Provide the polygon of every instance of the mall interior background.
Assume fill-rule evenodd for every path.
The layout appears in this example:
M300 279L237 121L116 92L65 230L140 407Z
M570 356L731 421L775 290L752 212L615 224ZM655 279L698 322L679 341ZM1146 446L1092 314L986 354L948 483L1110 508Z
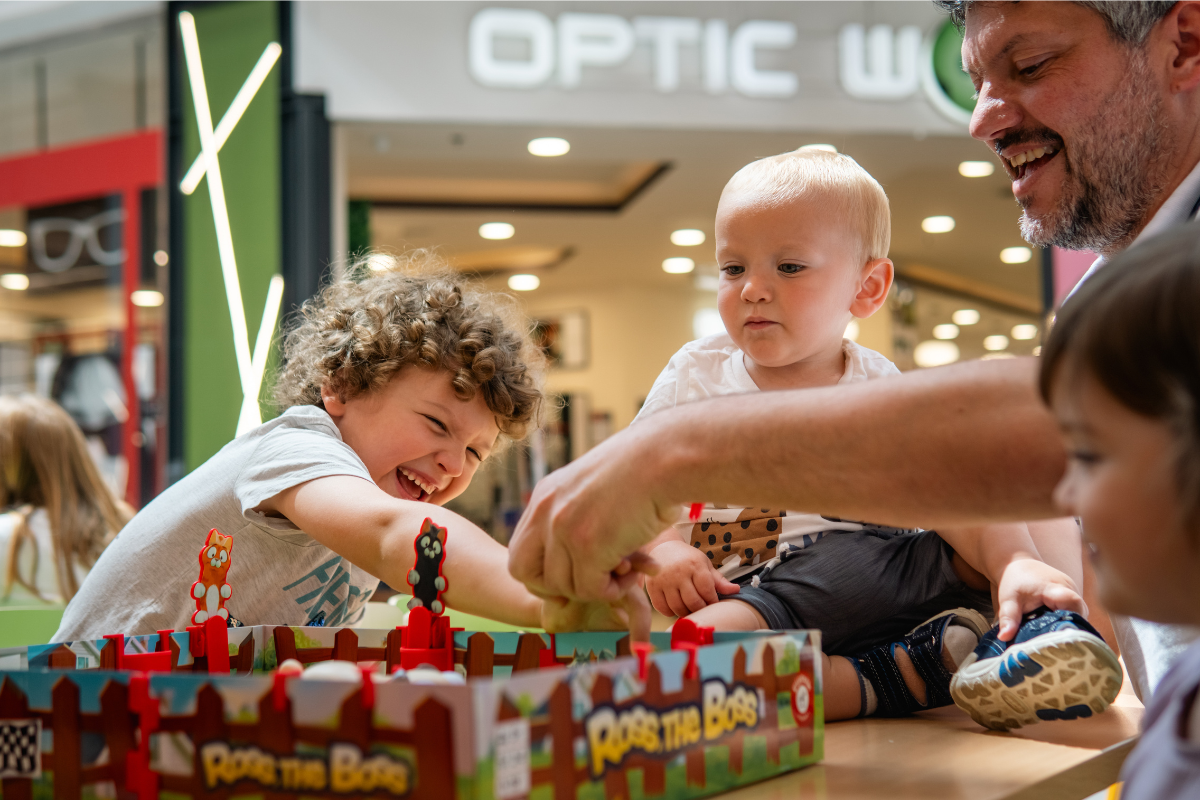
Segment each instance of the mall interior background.
M137 506L202 462L257 416L270 418L269 389L278 354L254 344L355 254L429 248L494 289L512 292L535 321L553 362L548 385L562 400L546 429L491 464L456 507L505 539L534 480L629 424L658 373L681 344L717 327L712 221L721 186L745 162L805 145L831 146L854 157L881 182L891 198L896 285L886 308L847 332L907 369L1036 353L1045 318L1089 260L1086 254L1032 252L1021 240L1008 181L988 151L965 133L971 100L957 61L957 34L929 3L604 3L164 3L103 0L85 3L0 2L0 388L54 396L80 423L105 474ZM179 15L193 18L213 127L236 108L219 153L224 192L218 205L205 175L180 189L200 155L202 126ZM229 253L235 254L241 309L229 291ZM226 209L231 239L222 252L219 204Z

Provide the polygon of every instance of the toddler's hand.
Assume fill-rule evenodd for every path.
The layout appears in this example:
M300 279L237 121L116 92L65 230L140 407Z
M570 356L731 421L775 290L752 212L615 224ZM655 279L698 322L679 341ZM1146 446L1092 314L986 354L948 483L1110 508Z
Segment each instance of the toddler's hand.
M542 627L550 633L597 630L629 630L633 641L648 641L650 628L650 609L643 589L636 585L615 603L574 601L563 598L549 598L542 601L541 617Z
M666 541L654 549L653 556L660 566L658 574L647 578L647 589L654 608L664 615L682 617L719 601L719 594L732 594L739 591L739 587L720 574L699 550L681 541Z
M1071 610L1086 615L1086 606L1074 583L1067 575L1039 560L1025 558L1015 560L1006 567L996 591L1000 641L1009 641L1015 636L1023 615L1044 605L1055 610Z

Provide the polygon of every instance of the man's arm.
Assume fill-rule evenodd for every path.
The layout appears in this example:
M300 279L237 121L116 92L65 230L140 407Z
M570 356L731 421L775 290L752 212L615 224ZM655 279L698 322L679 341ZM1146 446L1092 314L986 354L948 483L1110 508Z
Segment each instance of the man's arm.
M739 506L787 508L899 526L929 526L1035 519L1056 515L1051 496L1065 463L1054 422L1035 390L1036 361L1028 358L968 363L847 386L717 398L662 412L619 434L540 482L510 544L510 570L538 594L614 599L633 583L626 560L676 518L679 504L703 501Z

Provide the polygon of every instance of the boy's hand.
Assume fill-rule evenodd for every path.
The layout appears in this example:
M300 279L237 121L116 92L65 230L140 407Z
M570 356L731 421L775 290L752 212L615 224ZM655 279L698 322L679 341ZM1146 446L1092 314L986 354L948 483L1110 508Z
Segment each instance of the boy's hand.
M658 574L647 579L647 589L654 608L664 615L682 617L719 601L719 594L733 594L739 592L739 587L719 573L699 550L679 540L663 542L654 549L653 556L660 566Z
M548 633L597 630L629 630L632 641L648 641L650 630L650 608L644 592L640 586L636 586L615 603L572 601L562 598L549 598L542 601L541 620L542 626Z
M1067 575L1039 560L1030 558L1013 560L1005 569L996 591L1000 641L1009 641L1015 636L1023 615L1044 605L1055 610L1071 610L1087 615L1086 606L1074 583Z

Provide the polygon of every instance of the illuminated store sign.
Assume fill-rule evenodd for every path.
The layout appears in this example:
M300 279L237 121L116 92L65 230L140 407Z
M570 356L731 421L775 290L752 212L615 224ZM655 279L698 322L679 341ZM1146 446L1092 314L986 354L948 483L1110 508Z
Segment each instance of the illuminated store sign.
M786 52L796 46L797 30L793 22L749 20L731 29L725 20L684 17L636 17L630 20L614 14L564 13L553 20L537 10L492 8L478 12L469 22L468 57L470 75L484 87L530 89L551 86L568 89L580 88L584 68L614 68L627 63L640 43L651 50L651 81L657 92L674 93L680 89L685 48L699 50L702 89L716 96L731 90L752 98L789 98L798 94L799 78L794 71L760 69L757 59L769 51ZM926 38L918 26L843 25L838 36L838 77L845 92L856 99L894 101L908 99L922 90L937 109L954 121L966 122L973 107L973 90L958 61L959 33L947 22Z

